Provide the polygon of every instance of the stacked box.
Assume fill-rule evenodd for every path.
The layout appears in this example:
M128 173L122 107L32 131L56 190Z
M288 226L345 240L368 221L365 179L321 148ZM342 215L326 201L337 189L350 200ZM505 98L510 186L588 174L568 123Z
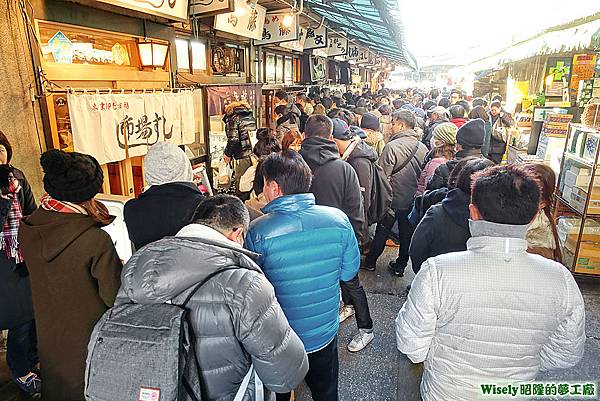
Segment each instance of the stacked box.
M591 274L600 274L600 226L597 221L591 220L587 220L585 226L575 268L575 272ZM573 267L575 260L575 254L581 221L579 218L566 218L564 217L559 219L558 225L559 237L561 241L563 253L563 261L566 266Z

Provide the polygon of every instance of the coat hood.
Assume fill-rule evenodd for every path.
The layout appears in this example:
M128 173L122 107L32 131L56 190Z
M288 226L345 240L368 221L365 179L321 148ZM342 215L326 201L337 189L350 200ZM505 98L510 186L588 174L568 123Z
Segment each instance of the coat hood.
M48 211L39 208L33 213L23 219L20 228L19 239L30 243L35 242L39 243L39 250L43 259L48 262L51 261L61 254L69 245L85 232L95 227L101 227L101 224L88 215L78 214L71 214Z
M251 112L251 107L248 102L244 101L236 101L238 102L233 102L225 106L225 113L226 115L230 115L234 113L234 111L243 112Z
M282 196L272 201L262 208L261 211L266 214L275 212L279 212L283 213L288 212L294 212L306 209L315 205L315 196L311 193L305 193L301 194L289 195Z
M373 163L377 161L378 155L374 148L363 141L360 141L352 152L348 157L348 161L361 158L367 159Z
M370 130L366 130L367 134L367 138L364 141L369 145L375 147L378 143L384 139L384 135L381 132L377 131Z
M209 231L201 230L199 235L190 225L183 228L177 237L172 237L157 241L146 246L134 254L125 266L122 275L122 286L120 291L119 298L125 297L136 303L144 304L163 303L174 298L200 282L211 274L220 270L237 266L261 272L254 261L259 256L238 246L233 243L229 244L227 240L219 240L218 236L202 234ZM205 226L199 226L208 229L217 232Z
M328 162L340 158L339 150L334 142L328 139L317 137L308 137L302 143L300 153L313 172L315 168L323 165Z
M455 224L466 229L469 229L469 225L470 211L469 213L470 196L460 189L456 188L449 191L442 202L442 206L444 210Z

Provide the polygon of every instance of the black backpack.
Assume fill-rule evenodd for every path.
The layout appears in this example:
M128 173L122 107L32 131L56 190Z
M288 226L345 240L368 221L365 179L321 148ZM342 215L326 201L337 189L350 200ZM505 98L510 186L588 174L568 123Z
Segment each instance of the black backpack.
M369 225L374 224L381 221L391 207L392 199L393 195L392 188L389 181L384 172L383 168L378 163L372 163L373 170L372 179L372 184L370 208L367 212L368 222Z

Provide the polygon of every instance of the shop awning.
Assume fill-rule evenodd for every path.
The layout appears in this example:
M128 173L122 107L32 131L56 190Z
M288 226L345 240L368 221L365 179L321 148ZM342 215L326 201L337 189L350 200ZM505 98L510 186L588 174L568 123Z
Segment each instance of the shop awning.
M478 71L494 68L507 63L526 59L531 57L545 55L589 49L600 49L600 13L593 16L581 19L568 24L550 28L530 38L512 45L494 54L471 63L468 68L472 71Z
M311 11L325 18L329 26L347 33L349 37L359 40L365 46L385 56L396 63L416 68L416 62L414 58L405 47L397 0L354 0L347 2L334 1L325 3L321 0L306 0Z

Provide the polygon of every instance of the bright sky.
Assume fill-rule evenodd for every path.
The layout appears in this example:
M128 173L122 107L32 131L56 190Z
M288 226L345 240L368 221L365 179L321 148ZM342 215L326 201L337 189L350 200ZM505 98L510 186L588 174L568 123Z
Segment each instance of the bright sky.
M430 0L426 2L411 0L398 0L406 37L406 45L416 58L421 67L436 64L464 64L486 56L509 45L515 40L521 40L546 28L600 12L600 0L498 0L494 1L478 0Z

